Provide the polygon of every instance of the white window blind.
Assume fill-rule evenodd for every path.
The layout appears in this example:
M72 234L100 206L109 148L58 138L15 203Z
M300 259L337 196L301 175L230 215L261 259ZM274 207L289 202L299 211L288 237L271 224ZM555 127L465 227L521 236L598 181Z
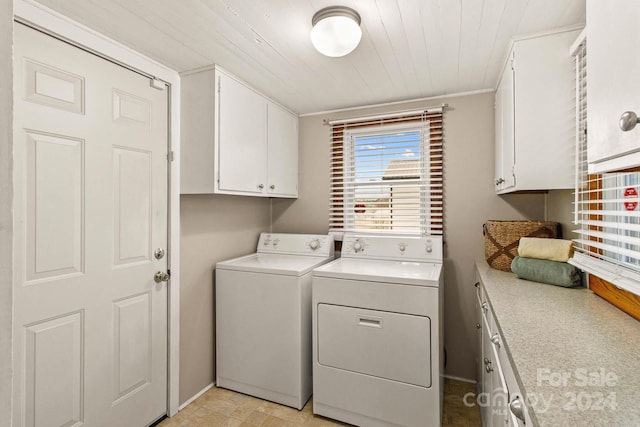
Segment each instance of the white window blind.
M576 75L576 129L578 130L576 140L576 181L574 215L574 221L578 228L574 231L578 236L574 241L576 252L572 263L622 288L638 294L640 290L640 209L638 197L640 193L640 172L631 170L600 174L588 174L587 151L588 138L586 93L587 89L586 63L587 59L586 39L578 47L574 54Z
M329 217L330 231L334 233L351 232L361 232L418 235L443 234L443 119L442 108L398 113L331 123L330 208Z

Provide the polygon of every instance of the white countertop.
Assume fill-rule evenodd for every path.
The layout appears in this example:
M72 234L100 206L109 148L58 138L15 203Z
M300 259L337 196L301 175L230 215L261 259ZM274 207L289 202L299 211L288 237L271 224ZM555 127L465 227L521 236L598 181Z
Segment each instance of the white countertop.
M505 348L512 365L521 390L528 402L533 422L543 426L640 426L640 323L585 288L570 289L517 279L514 274L490 268L484 260L478 260L476 266L504 341Z

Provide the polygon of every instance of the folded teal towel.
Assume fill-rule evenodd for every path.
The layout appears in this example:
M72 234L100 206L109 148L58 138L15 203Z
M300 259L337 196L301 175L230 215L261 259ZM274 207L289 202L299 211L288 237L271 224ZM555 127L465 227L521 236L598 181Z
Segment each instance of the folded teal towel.
M581 285L581 276L580 272L576 267L564 262L527 258L516 256L511 263L511 270L515 273L518 278L565 287L572 287Z

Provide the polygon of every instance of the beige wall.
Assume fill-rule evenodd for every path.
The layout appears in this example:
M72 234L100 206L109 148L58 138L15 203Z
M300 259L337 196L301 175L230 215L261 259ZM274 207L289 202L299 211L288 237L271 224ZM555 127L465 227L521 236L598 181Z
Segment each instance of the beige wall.
M260 198L216 195L182 195L181 200L181 285L180 296L181 300L180 331L180 388L179 399L182 404L215 380L215 356L214 347L215 323L213 277L214 265L219 261L254 252L260 232L270 230L270 207L269 200Z
M445 343L448 358L447 371L449 375L475 380L475 356L476 334L474 313L474 260L483 257L484 246L481 228L486 219L544 219L544 195L518 195L496 196L494 192L494 127L493 92L475 95L401 104L390 107L361 109L332 114L302 117L300 121L300 197L296 200L273 200L273 232L301 232L324 233L328 232L329 154L329 127L323 124L323 119L333 119L438 105L444 102L449 104L444 120L445 144L445 175L444 188L445 210L445 255L444 266L445 288Z
M0 63L0 426L8 426L11 422L11 392L12 380L11 371L12 335L12 196L12 85L12 55L13 27L12 22L13 16L11 0L0 0L0 58L4 58Z
M569 240L579 237L571 231L575 228L572 223L573 219L573 200L574 202L573 190L555 190L550 192L549 190L547 202L547 220L559 222L562 226L563 238Z

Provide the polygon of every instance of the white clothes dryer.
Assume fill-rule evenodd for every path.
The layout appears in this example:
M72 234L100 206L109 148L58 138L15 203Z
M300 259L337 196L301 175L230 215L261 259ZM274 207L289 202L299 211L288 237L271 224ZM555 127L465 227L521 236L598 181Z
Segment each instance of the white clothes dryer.
M334 236L315 235L261 233L256 253L216 263L215 303L216 309L216 364L217 386L229 389L300 409L304 406L312 392L311 341L311 270L334 259Z
M344 235L342 257L313 271L313 413L361 426L410 426L433 427L441 425L443 387L442 305L443 301L442 238L438 236L418 238L400 237Z

